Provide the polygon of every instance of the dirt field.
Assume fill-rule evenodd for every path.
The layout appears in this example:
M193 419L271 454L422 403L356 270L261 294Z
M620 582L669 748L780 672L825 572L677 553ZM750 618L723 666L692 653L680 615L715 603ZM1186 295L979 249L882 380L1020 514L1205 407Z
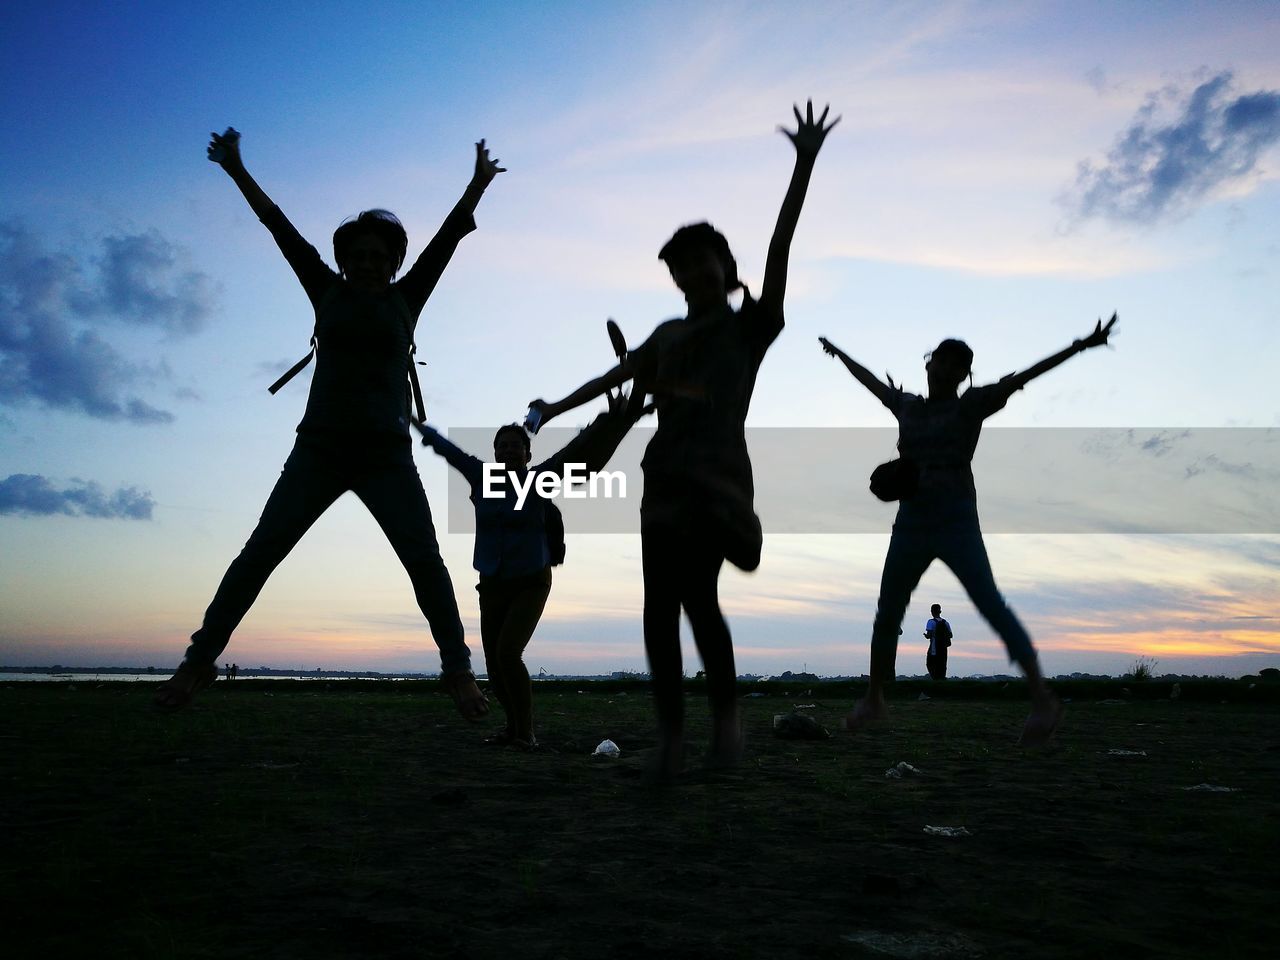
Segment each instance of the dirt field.
M218 683L185 715L155 715L146 683L0 685L0 900L8 957L373 958L923 958L1262 957L1279 943L1280 706L1263 701L1222 703L1212 697L1136 701L1098 688L1073 697L1059 743L1029 755L1014 746L1025 706L1016 699L916 698L899 684L893 727L853 737L836 730L850 699L832 688L747 698L748 759L734 773L706 774L696 768L706 741L706 710L698 694L689 696L692 774L675 788L647 788L641 775L654 730L646 692L568 685L538 686L541 753L524 754L479 743L496 722L472 728L432 685L242 681ZM771 720L797 703L834 733L828 741L786 741L774 737ZM588 756L606 736L622 747L618 760ZM933 836L925 827L964 827L968 836ZM887 778L886 770L904 760L920 771Z

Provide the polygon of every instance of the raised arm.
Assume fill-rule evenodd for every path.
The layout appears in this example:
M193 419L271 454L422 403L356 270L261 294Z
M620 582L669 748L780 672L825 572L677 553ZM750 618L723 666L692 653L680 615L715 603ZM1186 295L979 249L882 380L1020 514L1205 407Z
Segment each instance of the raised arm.
M254 213L261 219L267 216L275 205L245 168L239 147L240 133L229 126L223 134L211 133L211 138L207 150L207 156L213 162L218 163L241 191Z
M1024 371L1006 376L999 381L999 385L1007 387L1010 393L1023 388L1029 382L1058 366L1070 358L1091 348L1107 344L1109 336L1118 319L1115 312L1104 325L1100 318L1093 331L1084 338L1075 340L1072 345L1037 363Z
M412 422L422 436L422 444L441 456L471 483L478 482L483 466L482 461L464 451L445 437L432 427L415 419Z
M825 353L840 360L854 377L884 405L892 409L898 392L892 386L881 381L866 368L854 360L824 337L820 337L819 341Z
M475 144L476 157L473 175L462 195L432 239L396 286L415 315L422 309L462 238L475 228L474 213L484 192L497 174L505 171L496 158L491 158L484 139Z
M797 130L793 132L783 127L779 128L791 141L796 150L796 160L791 179L784 198L769 246L759 301L760 306L769 316L781 316L786 285L790 247L805 198L816 158L826 136L839 121L840 116L827 125L828 105L815 122L811 99L803 117L797 105L793 109L797 123Z
M240 134L230 126L222 135L213 132L206 152L209 160L219 164L239 189L255 214L271 233L281 251L299 279L313 305L337 276L325 263L313 246L305 240L248 172L244 165L240 150Z

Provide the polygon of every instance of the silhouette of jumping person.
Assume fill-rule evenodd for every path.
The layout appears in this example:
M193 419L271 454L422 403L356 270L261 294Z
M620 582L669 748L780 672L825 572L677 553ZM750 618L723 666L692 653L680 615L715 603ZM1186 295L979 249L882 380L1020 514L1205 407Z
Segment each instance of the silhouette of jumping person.
M926 657L926 668L929 675L935 681L945 680L947 675L948 649L951 645L953 634L950 623L941 616L941 606L934 603L931 607L931 618L927 621L923 635L930 641Z
M532 402L545 421L633 378L632 403L642 403L646 391L654 395L659 423L642 461L645 479L641 518L645 642L659 727L659 746L651 772L659 782L677 776L682 766L683 703L679 613L683 607L704 665L712 719L711 765L734 764L742 753L742 736L736 700L736 675L732 640L718 602L718 575L725 559L748 572L759 565L762 533L754 508L754 485L743 428L759 367L768 348L781 332L789 250L817 155L836 119L827 125L828 108L815 120L811 101L804 116L795 107L796 131L780 128L796 148L795 165L769 246L760 298L753 300L738 277L736 263L724 237L706 222L681 227L658 253L688 304L688 316L663 323L616 367L555 403ZM728 302L730 292L743 288L743 303L736 312Z
M583 465L588 473L602 469L636 417L624 400L610 397L610 411L601 415L555 455L532 467L529 434L517 423L500 427L493 438L494 460L503 467L497 497L485 496L485 464L427 425L418 423L423 443L441 456L468 481L477 519L473 564L479 575L480 629L489 683L506 716L505 726L486 741L532 751L537 745L533 722L532 686L523 655L544 610L552 584L552 566L564 559L554 555L547 520L557 508L536 493L537 478L544 473L563 478L567 464ZM527 496L522 500L510 478L513 474Z
M869 690L846 717L846 726L852 731L888 717L883 687L894 678L898 634L910 596L933 559L940 559L952 569L978 610L1002 638L1009 655L1028 679L1032 706L1019 742L1028 747L1043 744L1052 737L1062 717L1062 705L1045 683L1031 639L997 589L981 532L971 462L984 420L1003 408L1013 393L1081 351L1106 344L1117 319L1114 314L1104 326L1101 320L1089 335L1022 372L1006 376L996 383L956 393L961 383L970 376L973 352L962 340L945 339L927 358L928 397L922 397L885 383L825 338L819 338L824 352L841 360L853 376L893 413L899 424L899 454L919 469L917 490L900 501L883 570L872 637Z
M315 309L314 376L297 439L253 533L224 576L174 676L160 686L155 703L165 709L181 709L216 676L215 662L272 572L321 514L345 491L353 491L370 510L404 566L440 654L443 682L464 717L475 720L487 712L487 702L475 683L451 581L441 557L427 501L412 456L408 388L413 333L420 313L461 239L475 228L473 213L487 186L502 169L490 156L483 140L476 144L474 173L464 193L411 268L393 283L407 250L407 236L399 221L386 210L369 210L337 227L333 240L337 273L329 267L247 172L240 153L239 134L230 128L222 135L212 134L207 155L229 175L275 240Z

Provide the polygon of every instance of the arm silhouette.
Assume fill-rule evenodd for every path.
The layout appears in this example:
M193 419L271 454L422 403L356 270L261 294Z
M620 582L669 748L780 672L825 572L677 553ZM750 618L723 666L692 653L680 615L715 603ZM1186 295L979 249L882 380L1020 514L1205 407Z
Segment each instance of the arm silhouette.
M207 150L208 159L219 164L240 190L253 211L260 219L266 216L276 206L245 168L239 146L240 134L229 126L223 134L211 133L211 138Z
M815 120L811 99L803 116L798 106L793 107L798 129L793 132L783 127L778 128L792 143L796 150L796 160L791 179L782 204L768 250L759 303L766 316L781 317L787 280L790 247L806 195L816 158L827 135L839 121L839 116L826 125L829 106L824 108L820 116Z
M313 304L318 302L325 289L337 279L337 274L327 266L313 246L306 241L245 168L240 149L240 134L230 126L223 134L212 133L206 154L212 162L218 163L237 186L254 213L270 231Z
M1005 376L999 381L999 385L1006 387L1010 393L1021 389L1029 382L1060 365L1068 359L1091 348L1106 345L1110 334L1119 318L1115 312L1105 324L1100 318L1093 331L1083 338L1075 340L1072 345L1044 359L1023 371Z
M633 374L625 360L601 376L594 378L572 392L560 401L549 402L540 398L531 401L530 408L541 410L544 425L551 419L607 393L631 379Z
M432 427L415 419L412 422L422 436L422 444L444 458L448 464L458 471L472 485L478 483L483 467L483 462L454 444Z
M854 377L885 406L892 409L894 399L900 392L889 384L881 381L865 367L853 359L847 354L824 337L820 337L819 341L825 353L840 360Z
M473 215L487 187L498 174L506 171L496 158L491 158L485 140L481 139L475 145L476 158L473 175L462 195L433 237L397 285L414 314L420 311L433 290L462 238L475 227Z

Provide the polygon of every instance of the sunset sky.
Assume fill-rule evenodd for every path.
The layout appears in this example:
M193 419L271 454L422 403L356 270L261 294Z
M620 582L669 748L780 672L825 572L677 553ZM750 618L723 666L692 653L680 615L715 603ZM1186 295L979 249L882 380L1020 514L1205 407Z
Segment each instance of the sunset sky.
M795 151L776 130L807 97L843 116L820 156L792 250L786 329L763 363L749 428L890 428L890 416L816 345L824 334L874 370L923 391L923 354L947 335L969 341L979 383L1032 364L1119 311L1114 349L1089 352L1032 385L988 424L988 442L999 428L1104 428L1150 454L1140 468L1112 458L1100 481L1138 502L1205 479L1237 520L1221 526L1196 487L1185 515L1136 533L1107 523L987 536L998 583L1040 646L1046 672L1121 672L1141 655L1168 671L1238 675L1280 663L1280 555L1277 361L1280 339L1280 8L1274 3L567 3L95 2L7 3L0 17L4 165L0 168L0 664L174 665L277 478L307 398L308 374L271 398L265 387L306 351L313 317L299 284L228 178L203 155L210 131L236 126L248 169L330 263L332 229L362 208L389 207L406 223L412 259L465 187L481 136L505 165L424 313L416 335L429 419L438 429L491 428L522 417L530 397L560 397L613 362L603 322L614 317L634 344L684 305L655 253L679 224L708 219L727 235L745 281L755 290ZM272 578L225 654L244 666L432 671L439 661L402 569L363 505L348 495L324 516ZM766 553L756 574L727 569L720 582L742 672L863 673L892 508L873 502L861 471L846 478L849 495L884 518L880 532L778 532L789 508L821 499L816 487L760 494ZM526 662L553 673L643 670L639 534L570 531L567 556ZM952 674L1008 672L1004 651L944 566L934 565L911 602L898 671L922 674L928 604L938 601L955 627ZM481 664L470 534L447 531L447 467L421 447L416 453L478 668ZM1190 462L1174 448L1193 433L1205 445ZM1012 483L1038 490L1035 456Z

